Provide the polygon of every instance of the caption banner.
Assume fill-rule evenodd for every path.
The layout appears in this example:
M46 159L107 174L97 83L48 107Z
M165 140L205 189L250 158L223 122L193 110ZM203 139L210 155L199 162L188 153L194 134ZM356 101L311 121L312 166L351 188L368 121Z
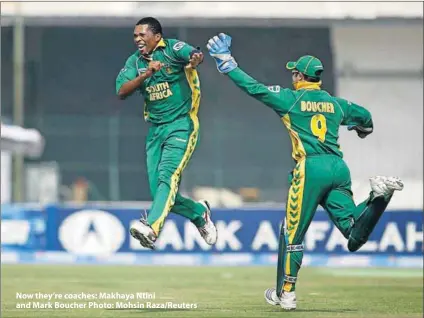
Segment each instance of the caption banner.
M113 292L109 292L87 293L83 292L77 293L43 293L39 292L35 293L28 293L16 292L16 308L19 309L92 309L180 309L197 309L199 304L193 303L185 303L169 301L162 299L156 299L156 292L150 292L125 293Z

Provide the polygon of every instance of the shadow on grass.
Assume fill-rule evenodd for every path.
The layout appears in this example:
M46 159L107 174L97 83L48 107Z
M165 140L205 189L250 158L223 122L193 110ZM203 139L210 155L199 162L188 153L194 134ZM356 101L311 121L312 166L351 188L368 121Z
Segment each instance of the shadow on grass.
M296 312L309 312L326 313L352 313L357 312L357 310L347 309L297 309Z
M170 309L160 308L156 309L152 308L115 308L106 310L113 311L127 311L128 313L141 314L147 314L157 312L188 312L193 311L200 312L204 310L198 308L196 309ZM277 312L288 313L292 312L293 314L301 312L308 313L354 313L358 310L348 309L299 309L291 311L286 311L278 307L271 309L261 311L263 312Z
M272 310L265 310L265 312L282 312L287 313L291 312L295 313L297 312L322 313L352 313L357 312L357 310L347 309L298 309L290 311L283 310L282 308L276 308Z

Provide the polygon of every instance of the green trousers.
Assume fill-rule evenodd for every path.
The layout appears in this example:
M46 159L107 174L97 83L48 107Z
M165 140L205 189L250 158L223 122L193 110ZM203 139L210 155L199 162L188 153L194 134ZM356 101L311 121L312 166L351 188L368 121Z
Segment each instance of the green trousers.
M198 140L199 128L198 118L193 114L192 116L181 117L174 121L166 124L154 125L149 129L146 145L147 161L147 169L150 189L153 201L147 220L157 235L160 233L167 215L171 212L181 215L189 219L197 226L203 226L205 222L202 216L206 209L203 205L188 198L181 196L178 191L182 174L194 151Z
M290 185L287 202L286 212L285 229L280 232L279 261L277 272L277 292L294 290L298 272L301 266L303 255L303 240L319 204L326 210L330 218L335 225L348 240L348 247L351 252L358 250L367 240L391 198L373 198L372 194L356 207L352 196L350 171L343 159L334 155L320 155L309 157L298 162L290 177Z

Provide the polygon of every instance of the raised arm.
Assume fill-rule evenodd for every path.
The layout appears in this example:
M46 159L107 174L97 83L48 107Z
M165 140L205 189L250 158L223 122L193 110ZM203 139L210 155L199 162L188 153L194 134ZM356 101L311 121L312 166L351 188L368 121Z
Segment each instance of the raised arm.
M231 41L231 37L222 33L209 40L207 46L209 53L215 60L219 72L226 75L241 89L246 93L261 102L270 107L282 115L288 111L287 106L291 98L290 90L281 88L280 86L268 86L259 82L243 71L232 56L230 51Z
M191 68L195 68L202 63L204 58L203 54L200 50L200 48L196 48L182 41L173 40L169 40L172 47L173 57L177 60L182 62Z
M284 111L285 99L285 90L278 86L267 86L259 82L243 71L241 68L238 67L233 70L227 73L228 77L241 89L249 95L268 106L277 111Z

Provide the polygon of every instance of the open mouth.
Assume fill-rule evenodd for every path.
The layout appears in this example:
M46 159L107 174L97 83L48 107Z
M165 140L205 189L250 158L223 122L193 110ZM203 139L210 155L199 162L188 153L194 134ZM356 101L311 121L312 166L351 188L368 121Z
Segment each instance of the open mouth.
M144 51L145 47L146 47L145 43L140 43L138 44L137 45L137 46L139 50L140 51Z

